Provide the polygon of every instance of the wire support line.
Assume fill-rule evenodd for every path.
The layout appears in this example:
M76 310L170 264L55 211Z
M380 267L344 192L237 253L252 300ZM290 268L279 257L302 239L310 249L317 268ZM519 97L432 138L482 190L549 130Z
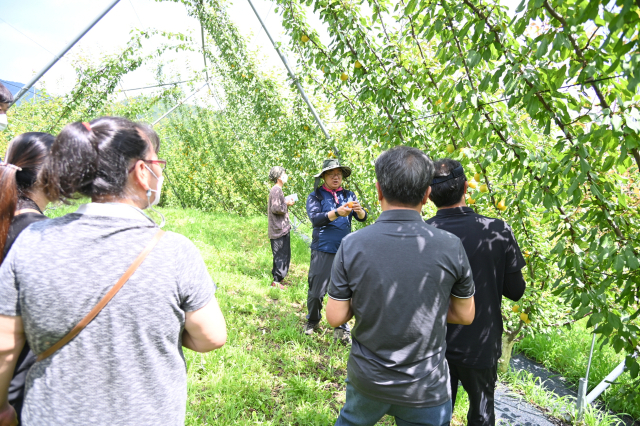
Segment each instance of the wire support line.
M36 96L40 97L44 99L52 100L54 99L53 97L44 95L37 93L35 88L31 88L30 90L29 88L29 93L31 93ZM0 82L3 84L12 86L16 88L20 89L24 86L19 86L11 82L1 79L0 78ZM30 91L33 89L33 92Z
M155 85L136 88L128 89L122 89L119 91L124 92L130 91L141 90L151 88L161 87L166 86L173 85L190 82L197 81L197 79L193 79L191 80L186 80L174 82L166 83Z
M53 56L57 56L55 54L39 43L15 27L5 20L1 18L0 17L0 21L4 22L6 24L14 30L22 35L43 49Z
M478 106L476 107L469 106L461 109L453 110L451 112L461 112L471 108L475 108L478 109L482 107L490 105L507 101L514 99L523 98L526 94L524 95L514 95L493 101L485 103L478 103ZM608 80L625 76L624 74L621 75L611 76L598 79L587 80L587 81L581 83L577 83L560 87L557 90L569 88L577 86L583 86L587 84ZM440 116L449 114L450 112L440 112L442 113L437 113L420 117L405 121L416 121ZM535 92L531 95L551 92L552 91L549 89Z

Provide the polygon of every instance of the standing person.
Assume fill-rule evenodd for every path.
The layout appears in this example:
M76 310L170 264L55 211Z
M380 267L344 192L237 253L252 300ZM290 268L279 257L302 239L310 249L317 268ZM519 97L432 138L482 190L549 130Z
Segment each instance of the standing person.
M49 202L41 186L37 184L37 177L45 159L48 155L54 140L53 136L47 133L29 132L18 136L9 143L4 160L0 165L0 222L0 265L7 254L13 243L20 233L31 224L46 219L43 212ZM24 396L24 389L27 372L37 359L26 342L18 358L8 391L8 402L14 409L19 423Z
M429 224L458 236L461 240L470 263L476 288L476 314L472 325L451 325L447 331L447 360L449 364L452 399L454 405L459 381L468 394L469 399L468 426L495 425L494 394L497 378L497 362L501 355L501 339L503 331L501 300L503 296L515 301L521 298L526 287L521 270L525 265L525 261L511 229L504 221L477 214L465 204L464 196L467 192L468 184L461 163L451 159L442 159L435 163L435 176L431 189L431 199L438 209L436 216L428 220Z
M7 115L6 114L14 98L10 91L0 82L0 131L4 131L8 125Z
M310 336L319 326L323 301L327 292L331 278L331 265L343 238L351 232L351 221L353 217L363 223L367 217L367 212L362 208L353 192L342 188L343 179L351 176L351 168L340 165L338 159L328 159L323 162L321 171L315 177L314 191L307 198L306 208L308 216L313 226L310 266L308 276L308 282L309 286L307 304L308 312L304 333ZM351 342L349 326L345 321L334 328L334 339L347 344ZM319 187L320 179L324 181L323 185Z
M346 402L336 422L338 426L372 426L386 414L395 416L397 425L443 426L449 424L452 412L447 363L445 357L447 323L470 324L474 315L474 286L470 266L459 238L426 224L421 217L421 209L428 199L434 167L428 156L418 149L399 146L381 154L375 162L377 194L383 212L374 224L345 237L335 257L327 307L327 319L331 325L340 325L355 315L356 320L347 368Z
M270 191L268 201L268 235L271 245L273 257L273 265L272 272L273 280L272 285L281 289L285 288L282 282L287 275L290 264L291 257L290 236L291 226L288 213L288 208L294 204L293 200L286 200L282 188L287 181L288 177L284 168L280 166L273 166L269 173L269 180L275 184Z
M221 346L226 342L226 326L214 294L216 288L196 247L183 236L170 232L164 234L142 210L159 202L162 182L162 172L166 162L157 158L158 147L146 135L145 129L123 118L103 117L88 123L77 122L65 126L54 142L40 177L45 193L51 199L70 198L78 194L91 198L92 202L65 216L32 224L16 240L0 268L0 408L5 406L10 377L26 337L38 359L27 375L22 421L23 425L184 425L187 391L186 368L181 346L205 353ZM115 290L116 294L81 331L64 345L59 344L104 298ZM114 283L125 283L118 292ZM127 280L124 271L134 271Z

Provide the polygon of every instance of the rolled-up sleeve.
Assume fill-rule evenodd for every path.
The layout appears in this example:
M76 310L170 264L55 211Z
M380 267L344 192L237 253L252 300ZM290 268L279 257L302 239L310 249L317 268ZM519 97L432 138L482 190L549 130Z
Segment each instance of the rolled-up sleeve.
M308 216L314 228L315 227L319 227L327 225L331 222L328 217L328 212L322 212L322 206L321 201L316 198L312 192L307 199L306 208Z

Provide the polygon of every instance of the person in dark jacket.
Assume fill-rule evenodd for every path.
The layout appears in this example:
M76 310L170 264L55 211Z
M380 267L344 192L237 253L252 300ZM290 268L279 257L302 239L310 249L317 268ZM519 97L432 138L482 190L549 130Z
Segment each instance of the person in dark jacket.
M31 132L20 135L10 142L3 162L0 163L0 190L2 194L0 200L0 265L20 233L32 223L47 219L43 212L49 200L42 189L37 183L37 177L54 141L54 137L48 133ZM8 391L8 401L15 411L19 422L23 402L25 382L27 373L36 360L36 356L31 351L29 346L26 342L19 356ZM9 407L0 407L0 411L10 412Z
M503 330L501 303L503 296L517 302L525 292L525 284L521 270L526 264L512 231L508 224L501 220L476 214L472 209L466 206L464 196L469 188L461 163L451 159L442 159L435 162L435 173L430 198L438 209L436 216L426 221L430 225L449 232L460 238L470 263L476 288L475 297L475 319L471 325L449 325L446 338L447 346L446 357L449 364L452 401L454 406L459 380L468 394L469 399L468 426L495 425L494 394L497 377L497 362L501 355L501 341Z
M337 159L329 159L324 161L321 172L314 176L316 180L313 191L307 198L306 208L308 216L313 226L313 231L311 249L311 258L308 279L309 288L307 302L308 313L304 333L310 335L319 328L319 323L322 317L321 312L324 298L327 293L330 281L333 260L343 238L351 232L351 222L353 217L363 223L367 218L367 213L361 206L354 192L342 188L343 179L351 176L351 169L341 165ZM351 343L349 326L345 323L334 329L334 339L347 343ZM325 182L319 187L320 179Z

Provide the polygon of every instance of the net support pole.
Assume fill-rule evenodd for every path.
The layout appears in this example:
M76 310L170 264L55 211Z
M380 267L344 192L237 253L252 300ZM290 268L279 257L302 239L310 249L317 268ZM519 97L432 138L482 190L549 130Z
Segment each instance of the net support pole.
M92 22L69 43L37 74L24 86L20 90L14 98L12 105L16 103L24 94L28 92L35 83L54 65L88 32L117 4L121 0L114 0L105 8L103 12L96 17Z
M278 54L286 69L289 75L295 84L302 98L308 106L310 111L327 139L331 139L322 121L319 117L314 107L311 103L307 96L298 79L292 70L286 58L277 44L272 37L265 24L256 9L252 1L248 0L250 5L261 25Z
M268 37L284 65L290 77L295 84L298 91L308 107L315 120L327 139L328 140L332 140L327 130L301 85L299 80L291 68L286 58L278 45L272 37L265 24L259 14L252 1L253 0L247 0ZM367 210L372 211L357 183L354 181L354 185L360 194ZM331 147L339 158L340 155L337 146L335 144Z

